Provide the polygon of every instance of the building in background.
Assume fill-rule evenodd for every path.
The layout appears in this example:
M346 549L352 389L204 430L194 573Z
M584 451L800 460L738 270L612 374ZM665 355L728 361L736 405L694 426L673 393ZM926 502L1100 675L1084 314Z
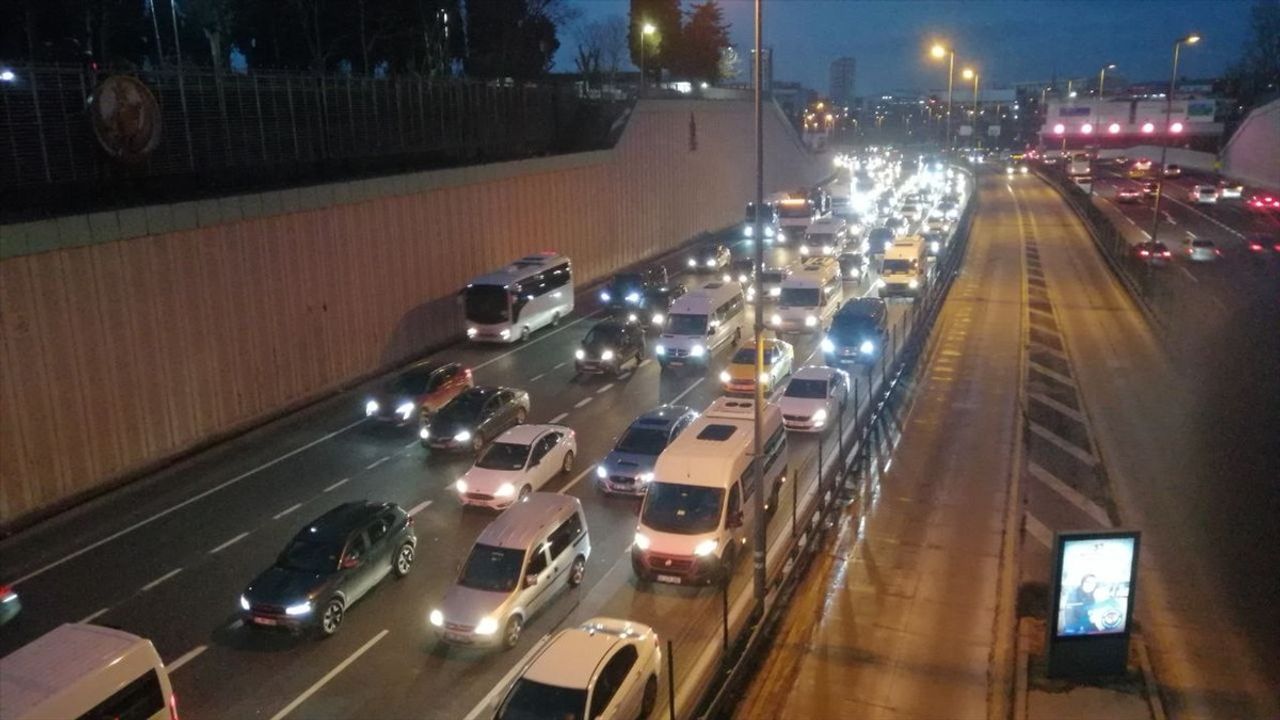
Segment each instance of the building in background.
M830 64L830 80L829 99L834 104L847 107L853 102L855 95L855 80L856 66L855 59L851 57L839 57Z
M761 70L762 91L767 94L773 92L773 62L772 47L762 47L763 63ZM750 52L752 64L751 67L751 74L747 80L748 85L754 83L755 64L756 60L754 48Z

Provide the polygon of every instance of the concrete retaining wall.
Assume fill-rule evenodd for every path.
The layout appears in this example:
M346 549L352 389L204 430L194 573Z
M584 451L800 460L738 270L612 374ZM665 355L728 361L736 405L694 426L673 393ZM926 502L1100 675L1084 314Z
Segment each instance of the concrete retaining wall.
M461 325L453 294L467 279L535 249L553 248L572 256L581 283L670 248L699 232L736 222L753 187L753 119L749 102L649 101L638 104L617 146L612 150L90 215L0 228L0 528L91 493L217 436L242 429L458 337ZM771 106L765 116L767 187L769 191L816 180L830 170L830 159L806 153L781 114Z
M1231 138L1222 153L1223 173L1244 183L1280 191L1280 98L1251 111Z

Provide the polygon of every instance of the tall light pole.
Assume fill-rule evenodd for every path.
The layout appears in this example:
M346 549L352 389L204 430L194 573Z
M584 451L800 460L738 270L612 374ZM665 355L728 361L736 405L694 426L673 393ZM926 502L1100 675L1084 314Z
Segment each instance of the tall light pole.
M946 47L940 44L934 44L931 49L931 53L934 58L939 59L945 56L949 56L947 108L946 119L946 135L947 147L949 150L951 143L951 123L954 75L954 61L955 57L954 48Z
M764 331L763 296L756 298L754 319L755 365L753 436L754 474L755 491L753 496L754 530L753 555L753 595L756 617L762 616L767 593L766 574L767 524L764 502L764 473L762 433L764 429L763 414L764 394L761 380L764 364ZM755 278L763 277L764 245L760 211L763 203L764 189L763 117L762 108L762 0L754 0L755 61L754 72L754 108L756 164L755 193L755 213L753 219L753 230L755 257Z
M978 103L979 73L971 68L964 68L962 72L962 77L967 80L973 79L973 119L972 123L973 139L973 143L976 147L979 144L977 134L978 112Z
M1100 103L1101 101L1104 91L1105 77L1107 71L1116 69L1117 65L1113 63L1103 66L1100 70L1098 92L1098 99Z
M1164 128L1164 137L1161 147L1161 156L1157 179L1157 186L1153 208L1152 225L1150 235L1153 242L1157 240L1158 229L1160 224L1160 208L1163 195L1163 188L1164 170L1166 163L1171 121L1171 109L1173 96L1176 88L1177 71L1180 54L1180 48L1182 44L1192 45L1198 43L1201 38L1198 34L1193 33L1175 41L1173 48L1172 70L1168 92L1166 98L1166 120Z
M641 49L641 59L640 76L641 85L640 92L641 96L647 95L646 61L646 54L648 38L654 34L656 29L652 23L646 22L642 24L640 41Z

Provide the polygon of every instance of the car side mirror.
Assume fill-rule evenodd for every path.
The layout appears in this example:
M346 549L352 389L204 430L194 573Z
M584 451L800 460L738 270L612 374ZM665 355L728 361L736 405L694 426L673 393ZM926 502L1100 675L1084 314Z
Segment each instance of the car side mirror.
M525 576L525 588L536 586L539 581L538 574L529 574Z
M341 564L341 569L353 569L359 566L360 562L359 558L355 556L347 556L342 559Z
M740 510L731 514L728 519L727 524L728 528L740 528L744 523L744 512Z

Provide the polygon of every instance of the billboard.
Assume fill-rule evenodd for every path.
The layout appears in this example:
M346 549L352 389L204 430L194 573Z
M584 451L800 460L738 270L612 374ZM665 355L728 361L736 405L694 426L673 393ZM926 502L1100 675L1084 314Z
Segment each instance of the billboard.
M1125 635L1129 632L1133 605L1133 588L1138 546L1138 534L1130 532L1064 534L1059 536L1056 587L1056 615L1052 629L1055 638Z

